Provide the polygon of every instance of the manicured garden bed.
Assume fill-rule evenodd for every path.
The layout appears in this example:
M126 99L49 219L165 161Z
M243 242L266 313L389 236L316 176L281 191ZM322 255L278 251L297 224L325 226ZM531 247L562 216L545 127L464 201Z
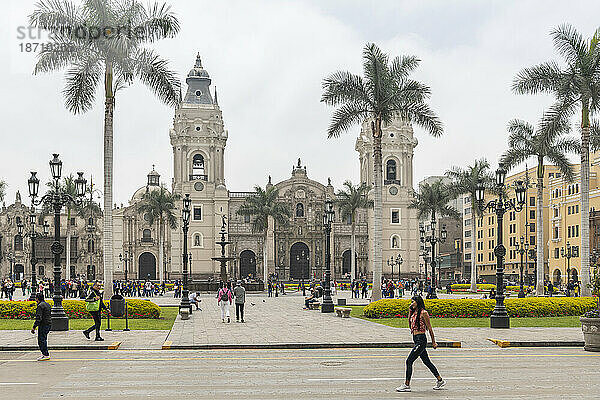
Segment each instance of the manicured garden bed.
M5 319L31 319L35 318L36 302L32 301L0 301L0 320ZM127 299L128 313L130 319L158 319L160 316L160 308L155 304L147 300L131 299ZM64 299L63 304L64 311L70 319L86 319L90 316L86 309L86 302L82 300L76 300ZM54 303L50 299L46 301L51 305ZM109 301L103 301L108 307ZM106 311L103 311L103 316L106 317Z

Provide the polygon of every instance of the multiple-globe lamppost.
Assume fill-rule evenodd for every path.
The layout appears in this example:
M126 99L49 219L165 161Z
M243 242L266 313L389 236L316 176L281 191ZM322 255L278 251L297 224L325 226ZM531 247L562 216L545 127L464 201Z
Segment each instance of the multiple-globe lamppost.
M186 194L182 201L183 202L182 215L183 225L182 223L183 237L183 283L181 303L179 308L180 310L188 308L190 314L192 314L192 308L189 300L188 279L188 243L187 243L190 218L191 199L189 194Z
M519 243L515 243L515 249L520 255L520 280L519 282L520 286L520 290L518 294L518 298L524 298L525 296L523 287L524 283L524 256L528 254L528 248L529 244L522 235Z
M391 267L391 273L392 281L394 278L394 266L397 265L398 267L398 280L400 280L400 267L403 263L403 259L401 255L399 254L398 254L395 259L392 255L387 261L387 265Z
M567 268L566 273L567 271L566 278L566 283L568 286L570 279L570 260L574 255L574 250L571 246L569 242L567 242L566 246L566 250L563 246L561 249L561 255L562 257L567 259Z
M498 198L490 201L484 205L485 191L486 189L482 182L477 183L476 198L479 207L482 211L486 209L496 214L497 224L496 232L497 242L494 251L496 259L496 285L497 289L496 300L496 304L490 318L490 324L491 328L510 328L510 322L504 303L504 258L506 254L506 249L502 242L503 234L503 216L506 211L513 210L520 213L525 203L525 195L526 189L522 181L517 181L514 187L515 193L515 198L511 199L507 198L505 180L507 172L502 163L496 171L494 191L498 194Z
M436 288L437 284L436 279L436 275L435 270L436 264L435 245L438 243L444 243L447 238L447 233L446 226L442 225L439 237L436 237L436 223L435 214L432 214L431 225L431 236L425 236L425 230L423 225L420 226L420 239L422 244L427 242L431 244L430 248L431 254L430 260L431 268L431 286L430 293L426 296L431 299L437 299Z
M128 264L130 256L127 250L125 253L124 257L120 252L119 256L119 260L124 263L124 272L125 282L127 285L128 279Z
M62 305L61 284L61 255L64 251L64 247L60 242L60 222L61 210L67 203L82 205L82 199L85 194L86 186L87 181L83 178L83 172L77 172L78 176L75 180L76 192L77 198L74 198L61 188L60 181L62 170L62 161L58 158L58 154L53 154L53 158L49 163L54 185L53 189L37 200L39 188L39 180L36 176L37 172L31 172L31 176L28 181L29 194L32 200L32 207L42 204L52 205L54 213L54 241L50 247L54 257L54 284L53 305L51 311L52 322L51 327L51 331L65 331L69 329L68 320ZM70 253L65 256L69 257Z
M35 301L36 294L37 290L37 275L36 266L37 262L36 255L36 238L39 236L35 230L36 221L35 210L34 206L32 205L31 213L29 216L30 232L24 235L23 234L24 225L20 222L17 226L19 235L23 237L25 236L29 236L31 241L31 254L30 258L31 268L32 273L31 276L31 293L28 301ZM43 230L44 236L47 236L49 232L49 224L45 220L43 226Z
M334 215L333 202L330 200L326 200L323 218L324 229L326 234L325 259L325 264L326 268L325 272L324 289L323 302L321 308L322 313L334 313L334 306L331 294L331 287L330 283L331 277L331 234L332 224L334 220Z

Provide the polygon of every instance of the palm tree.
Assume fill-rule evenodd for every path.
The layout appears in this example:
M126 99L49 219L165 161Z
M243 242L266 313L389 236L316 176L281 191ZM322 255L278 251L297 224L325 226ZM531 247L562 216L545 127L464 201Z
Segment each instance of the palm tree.
M66 85L63 92L66 108L75 114L86 112L94 106L96 90L101 81L104 85L104 208L103 241L104 287L108 297L112 296L113 250L113 231L112 214L113 192L113 117L116 93L131 84L137 78L152 90L159 99L170 106L175 106L180 98L180 83L175 74L169 69L167 61L145 46L160 39L175 37L179 30L179 23L167 4L154 3L146 8L137 0L117 1L84 0L80 7L66 0L41 0L36 5L37 9L30 15L30 25L49 31L51 39L50 46L45 46L38 54L38 60L34 70L35 74L68 68L66 74Z
M477 273L476 260L477 253L476 244L476 222L477 216L482 217L483 211L477 207L476 192L479 182L482 182L487 187L491 186L493 179L489 169L489 163L485 158L479 160L475 160L473 164L465 168L453 167L445 174L452 180L449 185L449 189L455 197L462 195L468 195L470 199L471 209L471 277L470 281L471 283L470 292L477 292Z
M414 198L409 205L409 208L417 210L417 217L422 221L430 216L432 222L437 220L435 218L447 216L460 221L461 216L456 209L449 204L450 201L456 198L450 187L439 179L431 183L424 182L419 185L419 191L415 193ZM436 276L433 268L435 260L432 253L432 277ZM432 278L432 285L434 281Z
M529 123L522 120L515 119L509 122L508 126L509 138L509 147L500 160L508 170L531 157L535 157L537 161L537 201L536 205L537 243L537 274L536 295L544 296L544 248L543 225L543 187L545 167L544 160L548 160L560 170L563 177L571 183L574 178L573 169L567 157L568 153L577 152L580 147L576 139L563 136L571 130L567 120L563 120L562 123L548 124L541 123L537 130Z
M555 97L555 103L545 115L543 124L549 125L560 124L575 114L580 112L581 118L581 148L580 152L581 168L580 176L581 187L581 271L582 295L589 296L590 271L589 266L590 257L589 226L589 179L590 117L600 110L600 28L596 30L592 38L585 40L575 28L565 23L551 32L555 48L565 61L566 65L563 69L554 61L545 62L535 66L523 69L517 76L513 84L513 91L520 94L529 93L552 93Z
M268 223L269 217L273 218L274 222L282 226L286 226L289 222L291 214L287 204L278 201L279 191L273 185L268 185L264 190L259 186L255 186L253 195L246 197L245 201L237 211L238 215L248 216L253 217L252 226L253 233L261 233L264 235L263 246L263 276L265 285L268 279L267 262L267 243Z
M351 273L352 279L356 279L356 251L355 234L356 212L360 209L369 208L373 206L373 201L368 199L368 191L370 190L370 186L365 183L358 185L353 185L351 181L349 179L343 183L345 189L339 190L336 194L337 198L335 202L337 206L341 208L341 216L344 220L350 218L351 226Z
M362 122L367 119L371 120L371 127L373 138L374 170L374 180L373 275L373 289L372 300L379 300L381 296L380 283L383 263L382 254L382 162L381 143L383 126L389 124L396 118L401 118L405 121L414 123L424 128L434 136L442 135L442 124L426 102L431 92L428 86L409 78L410 73L416 69L420 61L414 56L395 57L390 64L389 57L374 44L370 43L366 45L363 51L363 77L348 72L338 71L326 78L323 83L324 90L321 101L331 106L339 106L333 113L332 120L327 132L328 138L337 137L354 125Z
M177 229L177 218L174 212L176 208L176 201L181 197L177 194L171 194L162 184L159 189L148 191L142 196L142 200L137 209L138 213L143 214L150 225L158 221L159 253L159 279L161 283L164 282L164 238L165 234L164 230L165 224L171 229Z

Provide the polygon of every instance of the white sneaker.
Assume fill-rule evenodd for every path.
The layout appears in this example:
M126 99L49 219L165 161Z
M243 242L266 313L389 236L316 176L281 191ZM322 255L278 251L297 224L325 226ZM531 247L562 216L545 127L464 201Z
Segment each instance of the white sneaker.
M435 387L432 388L435 390L441 390L446 383L443 379L441 381L437 381Z
M42 355L36 360L39 361L45 361L50 360L50 356L46 356Z
M401 386L396 388L396 391L399 392L411 392L411 390L410 386L403 383Z

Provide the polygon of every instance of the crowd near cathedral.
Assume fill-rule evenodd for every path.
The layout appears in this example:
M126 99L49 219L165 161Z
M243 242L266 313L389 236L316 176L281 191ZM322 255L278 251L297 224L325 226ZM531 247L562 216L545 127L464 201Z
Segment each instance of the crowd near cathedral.
M173 157L173 180L164 179L148 159L149 172L146 177L140 177L140 187L131 197L127 205L115 206L113 210L113 251L114 279L124 279L126 271L128 279L173 280L182 278L183 235L180 224L174 229L168 228L160 241L158 222L149 223L149 218L138 210L144 194L162 188L165 182L172 182L168 190L181 196L189 194L192 199L188 241L191 279L218 279L221 267L211 258L220 255L219 236L224 215L227 221L228 256L235 259L228 266L228 275L235 278L250 277L261 279L266 275L275 274L283 280L321 279L325 268L325 233L322 220L326 200L335 200L337 188L330 182L319 182L310 178L310 166L303 165L301 156L290 160L290 176L281 182L272 182L267 170L263 182L254 182L262 187L274 186L278 190L280 202L285 203L290 211L289 223L281 227L269 220L267 232L252 232L252 217L237 214L237 210L253 192L241 192L228 187L225 180L227 163L226 147L229 136L216 91L211 88L211 78L198 55L186 78L187 90L175 110L172 126L165 120L165 133L169 134ZM409 209L413 188L413 152L417 143L410 125L398 120L385 127L383 134L383 261L401 254L404 261L401 272L404 277L415 277L419 271L418 223L415 210ZM63 244L69 251L62 254L63 277L70 279L81 277L90 280L103 278L103 228L102 213L68 212L63 209L61 221L61 235ZM18 280L31 277L30 242L27 237L31 208L28 198L17 193L11 205L3 204L0 213L0 274ZM331 238L332 278L338 279L349 274L351 266L351 222L336 211ZM356 245L356 275L371 278L373 245L373 209L360 209L355 221ZM53 216L36 209L35 223L40 234L36 243L37 279L52 278L52 235L43 235L43 230L53 232ZM364 123L354 142L361 182L373 186L373 158L370 128ZM232 141L243 132L231 132ZM383 265L384 274L390 274L389 266ZM18 225L25 225L25 232L19 233ZM265 239L267 252L263 251Z

